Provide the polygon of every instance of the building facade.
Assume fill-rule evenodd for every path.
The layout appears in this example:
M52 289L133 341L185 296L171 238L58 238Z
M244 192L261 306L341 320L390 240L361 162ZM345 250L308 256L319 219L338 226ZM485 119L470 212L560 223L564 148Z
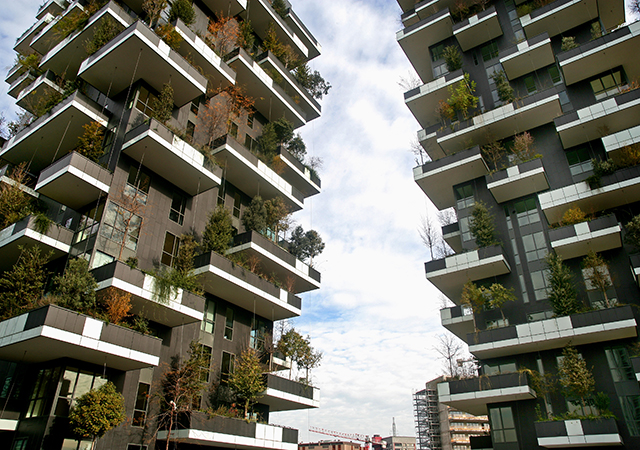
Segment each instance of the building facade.
M403 26L396 38L421 79L418 86L405 93L405 101L422 128L417 135L428 161L414 168L414 180L439 210L454 208L458 219L441 230L453 253L425 263L426 278L456 305L441 311L442 325L468 344L480 367L478 378L444 381L436 387L439 401L461 411L490 417L491 439L472 439L472 447L501 449L566 448L613 446L636 449L640 444L640 388L638 384L636 350L639 299L636 245L633 240L634 218L639 212L637 150L640 117L635 110L639 96L635 48L640 22L625 24L624 1L585 0L456 2L400 0ZM590 381L579 396L567 373L570 364Z
M416 438L412 436L390 436L382 438L383 441L386 442L386 449L388 450L392 449L399 450L416 450Z
M39 8L34 25L16 40L19 63L8 72L9 93L29 114L0 148L3 185L16 187L28 207L0 232L0 263L5 274L34 246L48 255L46 291L55 289L54 275L63 273L72 261L84 259L97 285L97 310L81 313L53 303L32 310L25 304L19 314L0 322L1 448L14 449L90 449L91 441L71 433L68 415L78 397L110 380L124 397L127 420L98 440L96 449L133 450L171 448L297 449L297 430L269 424L270 412L319 407L319 389L277 373L292 366L272 349L274 323L302 314L300 294L320 287L320 274L285 241L278 221L250 228L242 219L249 206L278 208L280 220L303 208L305 199L320 192L320 179L304 158L304 150L292 132L320 115L320 105L301 73L309 68L306 63L320 54L320 45L287 3L267 0L208 0L157 2L137 0L46 0ZM171 434L158 416L166 411L165 373L188 360L192 342L205 357L206 389L175 419ZM224 386L244 350L257 350L266 367L262 379L266 388L247 421L236 417L244 413ZM131 308L118 326L104 308L124 296ZM289 131L268 140L276 125ZM200 244L191 255L192 237Z
M487 435L489 431L488 416L475 416L466 412L457 410L440 402L438 398L437 385L447 380L442 376L426 383L425 389L417 392L413 395L414 405L414 415L416 426L416 442L419 450L470 450L470 437Z
M362 445L356 442L346 441L338 441L324 440L314 443L301 443L297 446L299 450L360 450Z

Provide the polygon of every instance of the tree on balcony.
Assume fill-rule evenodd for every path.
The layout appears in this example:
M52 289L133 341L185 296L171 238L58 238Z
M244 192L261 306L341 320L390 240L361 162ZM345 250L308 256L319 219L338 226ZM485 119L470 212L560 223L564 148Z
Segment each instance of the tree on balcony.
M173 0L170 8L168 18L169 22L173 22L179 18L187 25L190 25L194 23L196 18L195 13L192 2L189 0Z
M475 239L476 245L481 248L499 244L495 236L495 225L493 216L483 201L475 201L472 216L469 224L469 228L471 233Z
M640 214L633 217L625 226L625 243L630 244L636 248L636 250L640 250Z
M569 268L563 264L562 258L554 253L549 253L545 260L548 267L548 273L547 278L550 287L547 292L549 301L556 316L565 316L578 313L584 309L582 304L578 300L574 285L574 281Z
M163 85L162 90L157 98L154 98L152 103L153 117L165 124L171 119L174 106L174 91L169 81Z
M612 306L607 294L607 291L613 286L610 274L609 266L606 260L600 255L592 250L590 250L586 257L583 258L582 263L583 272L585 279L585 283L587 290L594 289L598 290L602 295L605 307L609 308Z
M325 95L327 95L332 86L324 79L318 71L312 72L307 63L301 62L293 71L293 75L300 85L307 90L312 97L320 100Z
M466 73L463 79L456 85L448 85L449 97L447 102L455 111L459 111L463 116L465 120L468 115L468 110L471 108L476 108L478 103L478 97L474 96L476 88L476 82L470 79L470 75Z
M443 53L448 72L454 72L458 70L462 67L462 56L458 47L454 45L451 45L444 48Z
M236 358L233 372L229 375L228 384L238 398L242 402L244 409L244 418L247 419L250 417L249 413L252 407L262 395L266 388L262 376L264 369L257 354L254 350L249 348L243 351L238 359Z
M587 399L594 391L595 387L595 381L593 376L585 361L573 346L568 346L563 349L562 354L563 358L558 362L558 380L563 389L562 393L569 399L574 398L580 399L580 403L583 415L586 415Z
M107 15L100 23L96 29L92 38L85 42L85 48L89 56L94 54L124 30L124 26L117 22Z
M531 160L537 157L541 157L542 155L536 154L534 145L534 139L529 132L524 132L516 135L514 137L513 145L511 149L515 158L515 163L520 164Z
M514 91L506 77L505 73L501 70L502 71L497 71L492 74L491 77L496 85L498 96L501 102L506 103L504 104L513 102L515 98Z
M262 44L265 51L271 51L283 64L287 70L291 70L300 64L300 58L289 44L283 44L277 37L276 27L274 22L270 22L266 32L266 36Z
M24 191L23 187L27 180L26 163L22 163L14 168L10 175L12 182L4 182L0 183L0 229L4 229L8 226L21 220L29 215L33 212L33 198Z
M304 262L308 259L310 266L313 266L313 258L321 254L325 247L319 234L314 230L310 230L305 233L301 226L297 226L293 231L290 237L289 244L289 252L297 258Z
M94 314L96 307L96 296L95 291L98 286L96 281L92 274L88 271L88 261L80 258L70 260L64 273L53 278L54 285L53 294L56 298L56 303L60 306L85 314Z
M489 143L481 147L481 153L483 157L490 162L492 166L494 171L498 171L504 169L504 164L503 162L507 154L507 150L501 142L493 139L488 138Z
M168 4L167 0L144 0L142 4L142 10L147 16L149 23L152 27L157 23L161 16L161 14L167 6Z
M238 47L241 34L241 28L236 19L225 15L221 15L218 19L209 23L207 40L215 51L221 58L223 57L233 50Z
M234 232L231 216L228 210L221 205L218 205L215 210L210 213L208 221L203 232L202 241L203 250L206 252L215 252L222 255L228 249L233 238Z
M198 117L198 122L195 130L199 142L203 142L206 147L210 148L216 139L228 133L230 124L243 114L251 114L255 102L254 99L246 95L245 90L239 86L232 86L225 88L217 89L207 94L212 96L200 111Z
M103 152L102 144L104 139L104 128L99 122L93 121L83 126L84 130L83 135L78 138L79 144L76 151L87 158L97 163Z
M284 0L272 0L271 4L276 13L282 18L286 18L287 12L287 8L285 3Z
M73 432L83 437L92 438L91 450L93 449L97 440L106 434L110 430L118 426L126 420L126 416L123 395L117 392L115 386L112 382L108 382L99 388L91 390L77 399L74 406L71 410L69 416L70 424Z

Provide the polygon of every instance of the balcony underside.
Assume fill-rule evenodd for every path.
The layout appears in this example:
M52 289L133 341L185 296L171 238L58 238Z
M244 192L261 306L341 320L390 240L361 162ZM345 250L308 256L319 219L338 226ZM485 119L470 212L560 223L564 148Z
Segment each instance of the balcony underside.
M575 236L551 242L551 246L560 257L564 260L588 255L589 251L600 252L622 247L621 233L621 229L619 225L593 232L589 231L587 223L575 225L576 229L580 225L584 225L580 228L586 228L586 231L580 233Z
M518 165L507 169L508 177L500 180L487 183L487 186L498 203L502 203L534 193L546 190L550 187L543 166L538 168L520 173L518 170Z
M84 134L84 125L95 121L106 127L108 122L107 116L99 112L98 106L78 92L52 108L51 112L40 118L8 141L3 148L0 157L16 165L24 161L30 161L30 171L37 172L52 164L56 158L75 148L78 144L78 137Z
M460 309L460 307L454 307L440 310L441 320L441 324L452 333L464 341L468 333L474 332L474 322L472 314L467 314L463 313L460 315L456 315L452 313L455 310Z
M30 44L33 38L49 24L55 17L51 14L46 14L41 18L28 29L23 35L19 37L16 43L13 48L18 53L23 54L27 54L32 53L32 49L30 48Z
M405 100L407 106L422 127L427 127L437 122L439 118L436 112L436 108L440 101L446 101L449 97L448 86L452 86L463 80L464 76L461 72L460 75L448 80L449 76L441 77L427 84L420 86L416 94Z
M550 39L546 39L530 46L527 41L517 44L518 51L514 54L508 55L500 59L503 68L508 78L512 80L554 63L555 59Z
M290 183L296 189L301 192L305 198L320 193L321 189L321 182L319 178L313 174L309 168L305 166L285 150L281 148L279 154L276 158L281 164L281 175L284 180Z
M153 119L149 124L143 124L127 133L122 149L123 153L131 157L192 196L208 190L220 185L220 177L204 166L205 158L200 152L185 142L177 138L165 127Z
M303 208L303 200L293 195L292 186L286 182L275 172L240 144L228 137L226 143L212 150L211 154L222 168L228 181L250 197L259 195L265 200L281 197L292 213Z
M22 108L30 112L35 114L42 105L42 103L51 96L57 94L61 96L63 95L63 89L58 86L55 82L44 74L36 79L33 83L22 90L18 96L16 104Z
M621 163L621 150L627 146L640 143L640 125L605 136L601 139L607 155L617 163Z
M592 21L598 17L598 0L573 0L565 2L560 6L551 8L542 13L533 11L533 19L530 14L519 18L524 29L528 39L530 39L544 32L548 32L549 36L552 37L562 33L580 25Z
M446 154L452 154L465 148L470 141L475 145L483 145L492 141L512 136L517 132L523 132L551 122L562 113L558 95L553 94L531 104L514 109L514 103L506 105L480 115L473 118L471 125L457 131L438 137L437 142Z
M495 12L479 19L477 14L469 19L469 24L454 31L454 35L460 45L461 49L465 52L484 43L501 36L503 32L499 22L497 13Z
M563 72L565 84L570 85L623 65L626 76L630 80L636 79L640 74L640 59L628 57L636 52L640 43L640 23L637 22L628 26L630 32L613 41L609 41L607 34L597 41L603 41L601 45L591 49L592 44L586 44L570 53L580 52L574 56L560 61L560 66Z
M319 390L313 386L293 381L271 374L265 374L267 388L259 400L260 404L268 405L271 412L316 408L320 406L319 395Z
M74 151L42 171L35 188L37 192L76 210L98 200L100 196L108 194L112 179L112 174L106 169Z
M229 66L237 73L236 81L244 87L248 96L255 100L254 108L259 111L270 121L283 117L292 122L295 128L302 126L307 122L307 118L304 112L269 76L243 49L238 49L239 53L228 61Z
M174 92L174 103L180 107L206 92L207 80L181 56L173 50L142 22L138 21L132 25L93 55L89 57L81 64L78 75L102 92L110 92L111 98L129 87L132 81L143 79L159 93L162 89L164 84L170 82Z
M536 399L536 392L530 386L514 386L506 388L479 390L461 394L439 395L439 401L457 410L467 412L475 416L488 414L487 405L493 403L498 403L518 401ZM483 383L481 378L478 383Z
M35 81L35 77L29 72L24 72L12 82L7 92L11 97L17 99L21 92Z
M302 42L308 51L308 60L311 60L319 56L321 52L321 45L300 20L297 16L294 11L290 9L285 19L285 22L294 33Z
M41 55L44 55L63 40L63 36L56 30L56 24L62 19L70 17L75 14L83 14L84 8L79 2L72 2L66 10L62 11L60 16L56 20L49 23L36 35L30 43L30 47Z

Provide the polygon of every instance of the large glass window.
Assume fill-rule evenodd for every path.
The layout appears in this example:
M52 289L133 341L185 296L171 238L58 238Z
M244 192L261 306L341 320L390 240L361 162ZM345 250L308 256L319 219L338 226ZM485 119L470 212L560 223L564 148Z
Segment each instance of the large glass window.
M269 324L265 319L258 317L254 317L252 321L252 325L250 339L250 347L256 350L260 351L264 350L265 346L265 339L270 329Z
M455 187L455 191L457 202L456 207L458 211L465 208L473 207L474 203L474 194L473 187L470 183L466 185Z
M143 86L141 86L138 92L138 97L135 105L138 110L143 113L149 116L153 115L152 105L157 101L157 97L146 88Z
M171 267L178 253L180 243L180 239L176 236L169 232L166 232L162 252L161 263L167 266Z
M482 57L485 62L497 57L498 57L499 53L497 42L495 40L491 40L490 42L482 47L481 50Z
M624 396L620 397L620 401L625 421L630 434L636 436L640 435L640 396L634 395L632 396Z
M598 100L620 93L626 86L621 70L614 70L602 75L599 77L591 81L591 87L597 101Z
M544 259L548 252L545 238L544 233L542 231L522 236L523 244L527 261L532 261L537 260Z
M626 347L612 347L610 348L605 348L605 353L612 376L614 382L627 381L636 381L635 371L633 369Z
M528 94L532 94L536 92L537 90L534 76L532 75L531 75L524 78L525 87L527 91Z
M175 191L173 194L172 202L170 210L169 219L181 225L183 225L186 206L186 198L181 194Z
M617 304L617 295L614 287L611 278L607 265L603 265L596 268L586 268L582 269L582 275L587 290L587 294L590 304L593 308L604 309ZM608 282L608 288L603 292L602 290L592 283L591 279L593 276L594 270L598 270L598 272L605 282Z
M549 287L548 280L548 270L542 270L540 271L534 271L530 273L532 283L536 299L537 300L542 300L548 298L547 292Z
M70 409L73 405L74 400L87 393L92 389L97 389L106 383L107 379L103 378L101 374L70 367L66 367L61 383L57 401L54 412L55 416L67 417Z
M100 234L104 237L113 241L120 246L123 246L130 250L135 251L137 247L142 221L141 217L131 212L119 205L110 201L107 206L105 213L105 219Z
M45 415L49 415L52 400L55 394L60 374L60 368L56 368L52 369L43 369L39 371L30 397L29 404L26 415L26 418L36 417Z
M445 46L444 44L440 44L435 46L431 47L431 50L432 62L435 62L444 58L444 52Z
M579 148L567 151L565 153L569 166L572 176L574 176L593 170L593 166L592 161L587 148L585 147Z
M210 299L206 299L205 307L204 316L201 327L203 331L213 334L214 333L215 325L216 303Z
M515 361L510 361L508 362L497 363L485 364L483 367L483 373L486 375L493 375L500 374L517 372L517 367Z
M514 203L514 208L519 227L536 223L540 222L540 216L537 209L536 202L534 198L529 198L524 200L518 201Z
M232 340L233 339L234 317L234 311L231 307L227 307L226 312L224 338L228 340Z
M132 426L139 427L143 427L145 423L147 411L149 396L150 385L147 383L142 383L142 382L138 384L138 388L134 407L133 420Z
M494 444L499 443L517 442L517 436L515 428L515 423L511 407L498 407L489 409L489 415L491 430L492 440Z
M131 166L129 172L125 193L131 198L136 200L142 204L146 205L150 186L150 175L137 166Z
M234 369L235 355L227 352L223 352L221 362L221 381L225 383L228 379L230 374L232 373Z

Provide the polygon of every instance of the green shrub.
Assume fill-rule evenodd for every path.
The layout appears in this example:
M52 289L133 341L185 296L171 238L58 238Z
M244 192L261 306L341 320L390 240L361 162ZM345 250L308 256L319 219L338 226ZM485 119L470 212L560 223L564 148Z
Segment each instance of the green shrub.
M84 130L84 134L78 138L79 144L76 151L82 155L95 162L97 162L103 153L103 149L102 145L104 137L104 129L99 122L93 121L83 126Z
M481 248L498 244L498 242L495 236L495 225L493 217L486 205L480 201L475 202L469 226L470 232L474 236L476 244Z
M638 250L640 250L640 215L635 215L625 226L625 243L633 245ZM640 351L639 354L640 357Z
M93 276L88 270L88 262L80 257L69 261L68 265L63 274L53 278L54 287L53 292L59 299L58 305L82 313L92 314L96 308L96 299L95 290L97 287L97 283Z
M285 2L282 0L272 0L272 5L271 5L277 14L282 18L286 18L287 12L287 8Z
M600 23L600 22L595 21L597 22L592 23L590 33L591 31L591 39L594 40L599 38L602 37L602 29Z
M585 214L578 205L576 207L568 209L563 215L561 224L562 223L563 226L567 225L571 225L582 222L587 220L586 212Z
M500 101L504 103L509 103L513 102L515 98L514 91L506 77L504 71L496 71L491 76L495 83Z
M153 117L163 123L167 123L171 119L174 106L174 92L170 82L165 83L159 96L152 101Z
M578 47L580 45L575 41L575 37L567 36L569 37L564 37L562 38L561 51L564 52Z
M460 51L457 46L451 45L444 48L443 54L447 68L448 72L453 72L460 69L462 66L462 56Z
M101 22L99 26L96 29L92 39L88 39L85 43L85 49L90 56L94 54L124 30L124 27L109 16L106 16Z
M187 25L192 25L195 21L195 11L192 2L189 0L174 0L170 7L169 16L169 22L173 22L179 18Z
M174 50L179 49L180 45L183 40L182 36L176 31L175 27L171 24L165 24L163 25L158 25L155 29L156 34L170 47Z
M211 212L203 233L202 239L203 251L208 252L212 251L224 255L225 251L229 248L231 240L233 239L234 231L231 216L228 210L221 205L218 205L215 210Z
M448 90L450 96L447 102L455 111L460 111L465 119L470 108L476 108L478 103L478 97L474 96L476 88L476 82L471 80L468 73L464 75L464 79L456 85L449 85Z
M562 259L554 253L549 253L545 259L548 267L547 279L549 284L547 292L549 302L556 316L565 316L581 312L584 308L577 298L573 277L569 268L563 264Z

